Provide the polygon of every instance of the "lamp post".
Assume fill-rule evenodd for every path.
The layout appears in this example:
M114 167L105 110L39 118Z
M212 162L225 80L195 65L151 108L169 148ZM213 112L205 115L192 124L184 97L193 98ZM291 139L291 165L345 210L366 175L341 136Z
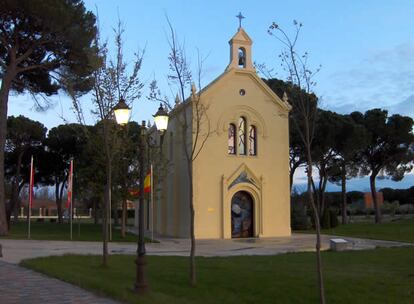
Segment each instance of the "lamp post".
M162 153L162 149L161 151L164 135L166 130L167 130L169 118L167 111L163 108L162 104L160 104L160 106L157 112L153 115L155 124L157 129L160 133L160 153Z
M140 130L139 153L138 155L140 168L139 181L139 198L138 215L139 219L138 228L138 238L136 264L136 279L134 285L134 291L139 294L144 294L148 290L148 286L146 282L144 270L145 266L145 253L144 230L144 193L145 165L144 161L145 137L146 130L145 121L142 121ZM123 98L121 98L118 104L114 108L114 112L117 123L121 125L127 124L130 118L130 109ZM160 106L159 110L154 116L155 123L158 130L162 132L167 129L168 121L168 113Z
M126 103L122 96L118 103L113 109L115 116L116 122L120 125L125 125L129 122L131 110L127 104Z

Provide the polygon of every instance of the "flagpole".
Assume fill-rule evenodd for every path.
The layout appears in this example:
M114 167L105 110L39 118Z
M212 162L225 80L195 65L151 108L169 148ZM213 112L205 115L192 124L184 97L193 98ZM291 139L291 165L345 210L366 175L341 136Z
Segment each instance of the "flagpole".
M109 190L109 241L112 241L112 196L111 187Z
M70 240L74 239L73 238L73 235L72 222L73 211L71 210L73 210L72 206L72 202L70 202Z
M73 225L72 227L73 221L72 219L73 215L73 206L72 202L73 202L72 198L73 192L73 159L71 159L70 164L69 178L68 191L68 199L70 210L70 240L74 239L73 238Z
M153 208L154 208L153 201L153 166L151 162L150 169L150 179L151 177L150 186L151 187L150 190L151 190L150 197L151 203L150 201L151 209L151 242L153 242L154 238L153 223L154 219L154 215Z
M28 214L29 212L28 219L29 217L28 224L28 239L32 238L31 237L31 208L29 204L29 209Z
M33 156L31 156L30 178L29 189L29 193L28 220L28 239L32 238L31 237L31 212L33 196L33 185L34 179L33 172L34 174L33 161Z

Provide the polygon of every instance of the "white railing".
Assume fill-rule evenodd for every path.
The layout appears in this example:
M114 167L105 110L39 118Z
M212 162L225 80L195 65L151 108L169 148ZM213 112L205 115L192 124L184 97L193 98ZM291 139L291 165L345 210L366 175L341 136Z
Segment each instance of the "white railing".
M40 208L33 208L31 211L31 218L35 219L40 218L48 219L53 218L58 218L57 211L56 209ZM73 217L76 218L92 218L92 208L86 209L81 209L73 208ZM20 210L18 218L26 218L27 216L27 208L21 207ZM69 217L68 211L67 213L65 208L63 214L64 219Z

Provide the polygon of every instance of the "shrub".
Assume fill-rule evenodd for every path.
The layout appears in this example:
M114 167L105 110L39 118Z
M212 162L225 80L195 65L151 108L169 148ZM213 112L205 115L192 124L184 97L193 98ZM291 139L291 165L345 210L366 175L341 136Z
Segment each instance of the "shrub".
M330 216L330 228L334 228L338 226L339 224L337 213L337 210L331 209L329 210Z
M399 203L398 201L394 201L390 203L386 201L384 201L384 203L381 207L381 212L384 214L388 214L394 217L399 207Z
M293 230L306 230L311 228L311 224L309 218L307 214L307 209L305 205L299 202L295 203L292 203L291 208L291 226Z
M331 220L330 218L331 214L329 209L327 208L325 208L325 210L322 216L321 221L321 228L323 229L327 229L331 228Z
M321 219L321 228L326 229L328 229L336 227L339 225L338 217L337 216L337 209L335 208L325 208L325 210Z
M371 215L375 214L375 210L372 208L366 208L365 210L365 214L367 218L370 218Z
M399 206L397 210L400 214L407 214L414 213L414 205L412 204L406 204Z

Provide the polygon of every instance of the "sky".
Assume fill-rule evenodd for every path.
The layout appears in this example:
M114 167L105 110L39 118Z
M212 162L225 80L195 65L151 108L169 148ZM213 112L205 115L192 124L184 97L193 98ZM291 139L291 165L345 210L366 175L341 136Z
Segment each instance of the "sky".
M99 16L99 25L102 37L113 43L113 30L119 17L125 29L124 38L124 52L126 60L131 61L135 52L145 49L141 78L146 86L142 93L142 98L134 104L132 119L138 121L151 119L158 105L144 97L148 96L148 85L154 78L159 82L161 90L170 96L175 96L176 88L169 86L166 80L168 73L168 32L167 15L175 29L179 39L184 42L187 55L195 68L198 52L205 58L201 85L206 85L224 71L229 61L229 49L228 40L237 32L238 20L235 16L240 12L246 17L241 25L253 40L253 60L274 69L275 76L283 79L285 75L280 70L280 62L277 56L282 48L281 44L266 33L269 26L273 21L291 33L293 29L292 22L295 18L304 24L299 41L299 51L310 53L310 67L316 69L320 64L322 68L317 77L315 91L320 98L322 107L342 113L348 113L356 110L363 111L376 107L386 108L391 112L414 116L414 6L411 0L385 0L287 1L212 0L208 1L188 0L121 0L116 1L100 0L85 0L85 6ZM54 106L46 112L36 112L30 97L25 95L11 96L9 103L9 115L24 115L41 122L48 128L67 122L75 122L69 99L63 93L53 98ZM82 97L82 103L87 113L91 110L91 95ZM93 124L96 118L87 114L87 122Z

